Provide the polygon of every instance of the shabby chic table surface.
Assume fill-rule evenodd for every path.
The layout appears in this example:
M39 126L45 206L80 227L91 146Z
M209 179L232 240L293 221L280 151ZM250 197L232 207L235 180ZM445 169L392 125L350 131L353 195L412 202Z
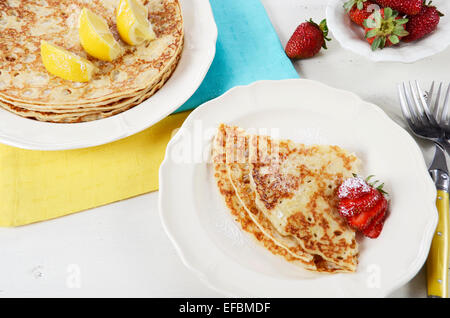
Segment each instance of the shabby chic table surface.
M158 193L156 192L58 219L12 229L0 229L0 297L220 297L221 295L202 284L195 275L183 266L161 225L157 206ZM294 62L300 77L320 81L331 86L355 92L361 97L382 107L390 117L402 125L396 92L396 83L410 79L419 79L424 82L435 80L448 80L450 49L437 55L412 64L390 63L375 63L341 48L337 41L331 41L328 49L312 59ZM325 15L326 0L262 0L284 47L297 24L311 18L319 22ZM423 269L412 281L389 296L393 297L426 297L426 282ZM431 151L430 145L419 142L426 159L430 161Z

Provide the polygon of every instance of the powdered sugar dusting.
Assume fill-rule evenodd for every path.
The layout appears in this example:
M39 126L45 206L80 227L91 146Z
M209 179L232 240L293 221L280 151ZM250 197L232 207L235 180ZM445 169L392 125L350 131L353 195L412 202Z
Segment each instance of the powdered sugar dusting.
M353 202L349 202L345 205L340 204L339 206L339 210L340 214L346 217L350 217L354 215L355 207L355 203Z
M350 178L344 181L341 185L338 190L338 197L341 199L347 197L352 191L357 190L361 193L367 193L371 191L371 187L366 183L366 181L359 177L353 177L355 178Z

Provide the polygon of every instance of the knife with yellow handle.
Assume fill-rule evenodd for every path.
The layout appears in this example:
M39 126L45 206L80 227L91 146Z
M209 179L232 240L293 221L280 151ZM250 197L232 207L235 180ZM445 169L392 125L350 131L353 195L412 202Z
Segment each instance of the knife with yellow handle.
M449 262L449 196L450 180L446 162L445 152L436 144L436 151L435 156L431 165L429 171L436 185L437 191L437 195L436 204L439 216L438 224L434 234L430 250L427 261L427 273L428 297L437 298L448 298L448 284Z

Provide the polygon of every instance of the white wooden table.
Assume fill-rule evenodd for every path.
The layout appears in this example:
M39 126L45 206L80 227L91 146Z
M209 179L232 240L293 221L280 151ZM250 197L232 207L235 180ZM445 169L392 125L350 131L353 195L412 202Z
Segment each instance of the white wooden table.
M0 297L199 297L216 297L221 296L203 285L191 272L184 267L164 232L159 219L157 204L158 193L152 193L114 204L54 220L12 229L0 229ZM341 48L336 41L331 41L328 49L313 59L295 62L295 66L301 77L316 80L335 87L353 91L364 99L380 106L396 121L401 122L395 84L406 79L419 79L425 82L433 80L450 80L447 73L450 49L440 54L414 64L384 63L376 64ZM326 0L262 0L284 46L297 25L311 17L318 22L324 17ZM393 293L391 297L426 297L426 282L422 270L410 283ZM420 143L424 150L426 160L430 159L431 152L427 144Z

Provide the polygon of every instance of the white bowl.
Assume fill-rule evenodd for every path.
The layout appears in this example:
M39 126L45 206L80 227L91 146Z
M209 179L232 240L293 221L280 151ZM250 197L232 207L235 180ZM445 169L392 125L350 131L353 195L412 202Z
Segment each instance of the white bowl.
M434 0L433 3L445 16L441 18L438 29L431 34L420 40L409 43L402 43L396 46L382 49L374 52L364 37L364 33L363 28L352 22L342 6L348 0L329 0L326 10L326 16L329 29L332 33L335 39L340 43L342 47L353 52L366 57L375 62L398 62L411 63L439 53L446 49L450 43L450 1L446 0Z
M251 297L383 297L410 280L420 269L425 262L436 226L438 217L435 204L436 190L427 170L422 154L417 144L407 132L395 123L377 106L365 102L352 93L335 89L310 80L286 80L282 81L261 81L248 86L234 88L220 97L204 104L192 112L176 135L168 145L165 159L160 169L159 208L164 228L175 246L185 265L197 273L200 279L216 290L230 296ZM266 128L266 133L276 128L280 137L309 144L336 144L356 153L363 161L363 175L376 174L379 179L384 181L391 198L390 213L380 237L374 240L361 239L359 263L356 273L324 275L308 273L277 257L258 245L236 225L215 184L208 148L217 127L220 122L238 125L244 128Z

